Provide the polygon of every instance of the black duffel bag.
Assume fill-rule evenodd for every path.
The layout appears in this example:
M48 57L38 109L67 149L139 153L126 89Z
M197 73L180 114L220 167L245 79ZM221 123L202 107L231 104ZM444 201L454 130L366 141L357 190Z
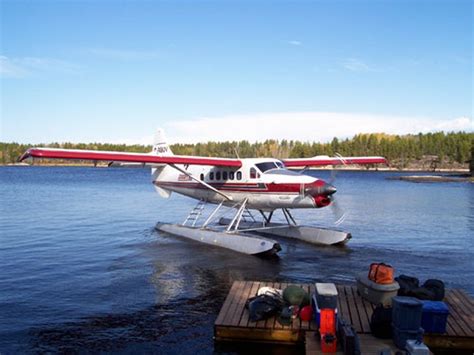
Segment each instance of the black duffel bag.
M441 301L444 299L445 293L445 287L444 283L440 280L434 279L427 279L423 285L423 289L424 288L428 290L433 294L433 298L429 299L431 300L436 301Z
M248 299L246 303L246 307L249 311L249 317L250 321L257 321L261 320L266 319L278 313L282 310L283 306L283 302L279 299L277 297L273 297L266 294L265 294Z
M415 277L413 277L405 275L401 275L395 278L395 279L399 284L400 287L397 294L400 296L409 296L410 292L415 289L419 287L419 280Z
M385 307L382 305L377 305L373 312L370 322L370 326L371 332L374 336L378 338L389 339L392 337L392 307Z

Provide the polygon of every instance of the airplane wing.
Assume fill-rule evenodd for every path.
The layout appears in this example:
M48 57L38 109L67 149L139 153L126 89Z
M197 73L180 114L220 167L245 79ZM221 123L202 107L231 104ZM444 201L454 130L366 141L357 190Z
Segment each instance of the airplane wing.
M177 155L163 156L159 156L147 153L131 153L106 151L78 150L49 148L29 148L19 159L20 162L30 157L38 158L84 160L131 163L148 164L170 164L205 165L227 167L234 167L238 168L243 165L240 159L201 157L193 156L181 156Z
M350 165L357 164L361 165L372 164L389 164L385 158L376 156L360 157L345 157L339 156L335 157L323 156L314 156L316 157L306 158L286 159L282 160L286 167L298 167L315 166L338 165Z

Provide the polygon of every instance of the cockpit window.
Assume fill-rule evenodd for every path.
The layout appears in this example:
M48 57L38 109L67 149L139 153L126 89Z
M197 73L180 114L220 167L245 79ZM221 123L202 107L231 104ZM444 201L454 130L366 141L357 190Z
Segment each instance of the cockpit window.
M284 164L282 162L278 161L274 163L279 167L277 168L283 169L285 168Z
M282 163L278 162L266 162L257 164L256 165L262 173L263 172L273 169L279 169L284 168Z

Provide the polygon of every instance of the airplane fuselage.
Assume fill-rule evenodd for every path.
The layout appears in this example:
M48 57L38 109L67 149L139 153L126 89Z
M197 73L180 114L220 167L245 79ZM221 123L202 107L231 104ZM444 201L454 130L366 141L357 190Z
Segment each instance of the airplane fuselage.
M153 184L164 198L170 192L175 192L193 198L213 203L222 203L231 206L237 203L241 203L247 198L247 207L267 211L283 208L316 208L330 205L329 195L335 192L335 188L329 192L323 188L328 185L323 180L286 169L280 160L268 158L260 159L242 159L242 166L239 168L191 165L178 165L182 172L168 165L152 170ZM213 191L199 181L211 186L218 191Z

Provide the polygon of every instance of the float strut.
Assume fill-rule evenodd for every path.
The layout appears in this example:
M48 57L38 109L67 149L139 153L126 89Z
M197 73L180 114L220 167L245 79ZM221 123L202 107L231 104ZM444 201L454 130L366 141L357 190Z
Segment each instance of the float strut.
M289 226L290 225L292 224L296 226L297 224L295 220L288 209L284 208L282 208L282 211Z
M235 231L236 231L240 223L241 218L247 202L248 200L248 198L246 198L242 203L236 214L225 231L230 232L235 222L234 232Z
M224 201L222 201L214 210L206 220L201 227L201 228L205 228L210 222L219 209L222 207Z

